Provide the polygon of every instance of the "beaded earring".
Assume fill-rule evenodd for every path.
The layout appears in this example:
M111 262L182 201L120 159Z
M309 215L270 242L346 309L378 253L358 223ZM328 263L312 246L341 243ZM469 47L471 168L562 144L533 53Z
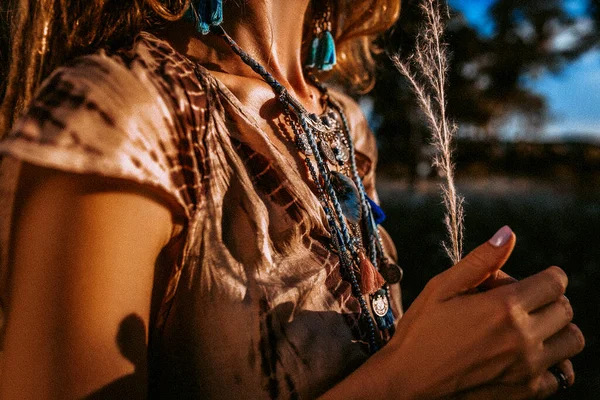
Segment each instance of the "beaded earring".
M223 20L223 7L222 0L192 0L188 9L184 15L184 20L194 23L196 27L197 31L205 35L209 33L211 26L217 26L221 24Z
M321 71L330 71L336 63L336 52L334 39L331 32L332 28L331 17L331 3L328 1L324 11L316 13L313 23L313 39L309 48L309 53L306 61L305 66L311 68L315 68Z

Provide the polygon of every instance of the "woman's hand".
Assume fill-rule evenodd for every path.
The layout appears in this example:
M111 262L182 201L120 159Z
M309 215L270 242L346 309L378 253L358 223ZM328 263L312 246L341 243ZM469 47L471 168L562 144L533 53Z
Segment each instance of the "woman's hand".
M505 226L488 242L478 247L455 266L432 279L399 322L393 339L344 382L327 394L358 398L356 385L344 384L355 375L369 391L372 399L382 397L408 399L446 398L456 396L471 398L534 398L548 396L558 388L555 378L547 371L550 366L562 362L564 372L572 382L573 376L569 363L563 361L580 352L585 344L580 329L570 322L573 314L571 306L563 295L567 284L567 277L559 267L552 267L521 281L493 288L483 293L472 293L481 284L494 279L514 248L515 235Z
M539 375L533 378L515 385L489 385L483 386L475 390L469 390L455 397L462 400L473 399L514 399L535 397L542 398L554 393L559 389L559 384L558 379L546 370ZM499 270L478 287L479 290L488 290L519 281L501 270ZM568 386L572 386L575 379L575 375L573 366L570 360L566 359L556 365L566 378Z

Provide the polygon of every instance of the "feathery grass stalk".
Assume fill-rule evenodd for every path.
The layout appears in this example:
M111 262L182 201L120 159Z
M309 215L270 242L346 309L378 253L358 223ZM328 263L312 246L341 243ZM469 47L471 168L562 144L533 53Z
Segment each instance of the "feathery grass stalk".
M421 0L420 7L424 13L425 21L418 35L414 52L403 61L398 53L394 54L391 58L396 67L408 80L413 90L431 128L431 142L437 150L432 164L447 178L442 185L443 202L446 208L445 223L449 240L443 243L444 249L453 263L457 263L462 257L463 247L464 219L463 204L464 198L457 193L454 181L454 172L455 168L452 158L452 143L458 127L448 119L446 112L447 101L445 95L448 66L447 44L442 41L445 27L442 17L441 0ZM445 14L450 13L445 5Z

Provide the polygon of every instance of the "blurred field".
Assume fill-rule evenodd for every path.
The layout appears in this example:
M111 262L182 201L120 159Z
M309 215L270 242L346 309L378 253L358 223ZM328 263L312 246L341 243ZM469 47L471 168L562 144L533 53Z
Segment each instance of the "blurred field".
M570 280L567 294L575 311L574 321L582 330L586 338L586 349L573 360L576 373L576 385L562 395L560 399L600 399L600 286L600 189L597 185L571 186L563 182L544 182L525 179L490 178L478 180L465 178L458 182L460 191L465 197L466 227L465 248L466 252L488 239L503 225L509 225L517 235L517 247L504 270L516 278L523 278L552 265L558 265L566 271ZM448 267L449 263L439 244L444 239L443 210L437 184L433 182L421 182L413 186L380 176L378 186L383 208L389 217L383 224L395 241L398 250L400 263L405 272L402 288L405 308L409 306L430 278Z

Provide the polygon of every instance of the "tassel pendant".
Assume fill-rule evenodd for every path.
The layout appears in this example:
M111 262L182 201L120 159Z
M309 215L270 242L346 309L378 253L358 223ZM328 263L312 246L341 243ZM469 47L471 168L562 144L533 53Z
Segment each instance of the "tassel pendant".
M361 292L365 295L372 295L376 293L385 284L385 280L382 276L373 265L362 252L359 253L359 257L360 279L361 277L360 286Z
M362 212L358 190L352 180L340 172L332 171L330 176L332 185L337 195L343 213L350 223L358 224L362 216Z
M320 4L318 8L325 6L324 9L315 11L315 16L313 20L313 37L305 65L306 67L315 68L321 71L330 71L336 63L336 52L334 39L332 33L332 22L331 24L332 12L331 5L327 1L326 4Z
M311 45L309 49L308 57L306 62L306 66L310 68L316 67L315 66L317 58L317 54L319 46L319 39L318 37L314 37L311 43Z
M322 71L327 71L331 70L336 63L336 54L335 43L331 32L327 30L323 32L319 40L319 44L317 52L316 65L317 68Z
M389 303L386 291L382 289L378 289L376 293L374 293L371 299L371 305L376 322L379 330L386 330L392 328L394 325L394 319L392 310Z
M196 24L196 30L204 35L209 33L211 26L217 26L221 24L223 20L223 11L222 0L196 0L191 3L190 6L184 15L184 19Z

